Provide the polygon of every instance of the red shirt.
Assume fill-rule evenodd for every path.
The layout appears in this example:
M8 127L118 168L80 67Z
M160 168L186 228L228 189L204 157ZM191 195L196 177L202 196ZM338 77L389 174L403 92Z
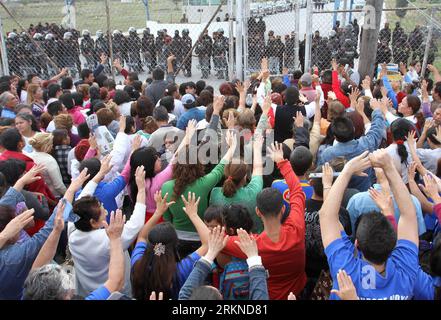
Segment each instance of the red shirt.
M271 300L286 300L290 292L299 295L304 288L307 280L305 269L305 218L304 214L305 206L305 196L303 192L298 178L293 171L291 165L286 159L277 164L280 171L285 179L290 191L290 213L280 230L279 241L275 243L270 240L265 231L255 237L260 257L261 256L263 265L269 272L268 284L269 296ZM222 253L244 259L246 259L246 257L239 247L233 242L239 238L236 236L230 238Z
M340 83L338 77L338 72L336 71L332 71L332 88L337 98L345 107L345 108L349 108L350 106L350 101L349 97L344 94L341 90L340 87Z

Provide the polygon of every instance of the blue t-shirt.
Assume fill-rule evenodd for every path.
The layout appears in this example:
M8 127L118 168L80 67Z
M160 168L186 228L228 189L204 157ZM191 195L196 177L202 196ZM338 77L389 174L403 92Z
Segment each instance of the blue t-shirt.
M418 249L416 245L410 241L406 240L398 240L395 248L386 262L386 268L384 276L378 273L367 261L363 260L360 252L355 256L355 248L350 239L343 230L340 237L327 246L325 253L327 257L333 282L333 289L338 289L338 285L336 276L339 270L345 270L352 278L357 294L361 300L408 300L412 298L414 294L414 288L417 276L419 266L418 253ZM336 300L340 299L335 294L331 294L330 299Z
M414 289L414 295L413 300L434 300L435 292L435 287L441 287L441 277L433 277L426 273L419 267L418 271L417 278Z
M101 286L95 290L89 295L84 299L86 300L107 300L111 294L109 290L104 286Z
M274 180L271 187L276 189L282 194L283 198L283 203L285 206L285 211L283 217L285 217L289 214L290 210L289 198L290 194L289 193L289 188L285 180ZM306 198L305 200L311 199L313 194L313 187L309 184L307 180L300 180L301 186Z
M185 130L189 121L193 119L194 119L198 122L204 119L205 117L205 110L201 109L198 107L192 107L194 108L189 109L184 113L181 116L178 121L176 126L178 129Z
M185 258L178 262L177 266L176 275L176 287L174 284L173 290L177 295L184 284L194 267L194 265L201 257L197 252L193 252ZM137 261L141 259L144 253L147 248L148 244L144 242L138 242L135 247L132 253L131 260L131 266L132 268Z

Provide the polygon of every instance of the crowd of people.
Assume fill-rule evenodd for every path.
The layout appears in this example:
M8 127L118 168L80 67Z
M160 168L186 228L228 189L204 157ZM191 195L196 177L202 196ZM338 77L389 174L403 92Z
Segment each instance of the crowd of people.
M126 71L118 58L112 63L125 78L124 85L118 86L102 72L109 58L103 53L95 69L82 69L80 81L74 82L65 69L51 79L42 79L37 75L0 77L0 299L49 300L85 299L90 300L122 299L301 300L351 299L432 300L441 298L441 240L439 222L441 214L441 74L430 64L430 77L422 78L416 69L402 63L400 77L390 78L384 63L377 78L366 77L360 81L349 75L345 65L332 58L330 68L313 68L312 73L285 69L280 77L270 72L270 59L262 58L259 71L243 82L235 79L219 85L218 94L202 80L177 84L174 77L177 57L171 55L166 59L167 71L155 66L150 81L140 82L138 73ZM417 79L422 85L416 88L411 79ZM110 144L101 144L103 134Z

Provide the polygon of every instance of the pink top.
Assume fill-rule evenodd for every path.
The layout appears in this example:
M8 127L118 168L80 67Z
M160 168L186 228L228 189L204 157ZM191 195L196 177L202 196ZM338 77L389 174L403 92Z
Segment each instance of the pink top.
M172 179L172 160L169 165L162 171L156 175L152 178L146 178L145 182L146 198L146 212L153 213L156 209L156 203L154 197L155 192L159 191L164 183ZM131 166L130 168L130 161L128 161L125 166L121 174L125 180L127 184L129 183Z
M387 218L387 220L391 223L395 231L397 231L397 223L395 218L394 215L389 215L385 217Z
M441 220L441 203L437 204L434 207L434 212L436 216L439 219L437 220Z
M84 116L81 112L80 110L84 109L83 108L79 106L77 106L69 110L68 111L68 112L71 116L73 120L74 125L77 126L80 124L84 123L86 120Z

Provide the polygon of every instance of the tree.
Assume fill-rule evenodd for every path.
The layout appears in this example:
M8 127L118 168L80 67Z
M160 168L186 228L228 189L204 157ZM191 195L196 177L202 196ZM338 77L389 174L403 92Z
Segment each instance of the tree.
M362 38L361 42L359 66L358 70L363 80L366 75L368 75L373 78L375 65L377 48L383 5L384 0L367 0L364 9L364 23L362 27Z
M406 0L396 0L396 8L407 8L408 4L408 1ZM396 14L400 19L404 18L407 12L407 10L396 10Z

